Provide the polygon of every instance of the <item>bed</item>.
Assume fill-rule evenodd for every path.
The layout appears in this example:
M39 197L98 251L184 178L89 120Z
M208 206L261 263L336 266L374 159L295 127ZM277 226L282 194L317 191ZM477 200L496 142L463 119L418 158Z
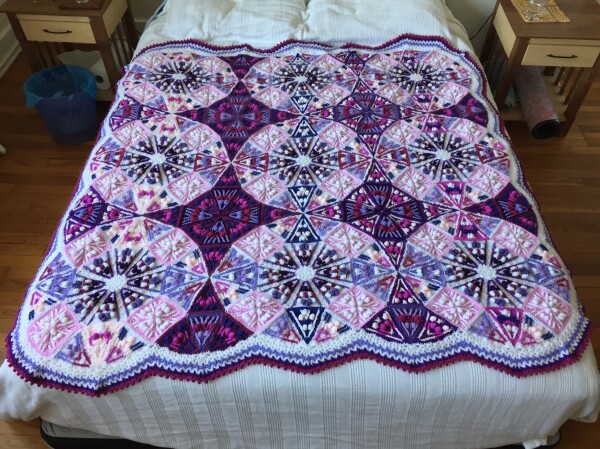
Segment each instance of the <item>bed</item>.
M599 374L589 339L590 325L582 311L567 270L554 249L511 147L465 32L441 0L361 2L357 0L183 2L172 0L143 33L135 58L128 67L70 205L7 340L7 359L0 369L0 419L44 418L59 434L62 427L164 447L183 448L319 448L323 447L488 448L522 443L527 449L544 445L568 418L592 423L598 417Z

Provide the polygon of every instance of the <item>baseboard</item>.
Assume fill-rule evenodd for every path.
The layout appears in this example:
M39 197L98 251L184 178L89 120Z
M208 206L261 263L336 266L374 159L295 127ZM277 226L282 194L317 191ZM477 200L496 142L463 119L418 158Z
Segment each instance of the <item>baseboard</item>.
M15 37L10 29L7 29L3 36L0 39L0 78L2 77L11 65L20 52L21 49Z

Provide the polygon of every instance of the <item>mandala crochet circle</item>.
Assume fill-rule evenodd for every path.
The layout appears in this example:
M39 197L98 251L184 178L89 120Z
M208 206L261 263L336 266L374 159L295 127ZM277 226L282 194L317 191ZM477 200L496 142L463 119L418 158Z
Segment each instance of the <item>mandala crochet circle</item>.
M404 38L378 49L341 48L293 43L265 52L246 49L216 51L197 43L170 43L143 51L129 66L54 244L33 283L8 342L10 363L28 381L94 395L112 391L154 374L204 382L253 362L309 373L359 358L368 358L417 373L455 360L473 360L519 376L552 369L577 357L586 343L588 328L569 275L548 238L534 201L521 178L519 166L485 93L485 84L477 64L440 41Z

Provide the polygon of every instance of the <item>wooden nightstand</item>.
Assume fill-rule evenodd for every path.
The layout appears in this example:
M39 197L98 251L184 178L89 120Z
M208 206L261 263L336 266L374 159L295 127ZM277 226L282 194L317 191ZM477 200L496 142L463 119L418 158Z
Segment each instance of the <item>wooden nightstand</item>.
M508 58L508 63L501 77L497 81L495 100L499 106L503 104L514 79L516 72L521 65L546 67L545 77L559 117L562 123L560 136L566 136L586 95L590 88L596 75L600 72L600 4L595 0L556 0L559 6L572 21L567 23L526 23L509 0L498 0L493 19L493 24L490 28L480 58L484 64L497 58L497 52L503 52ZM523 118L519 111L503 115L506 120L518 120Z
M7 0L0 8L0 12L6 13L15 34L28 58L32 72L45 67L59 64L58 54L77 48L83 50L99 50L111 85L114 88L120 77L120 68L129 62L137 42L137 33L128 0L105 0L101 9L59 9L60 1L48 0ZM109 100L113 97L113 88L105 91L98 90L98 100Z

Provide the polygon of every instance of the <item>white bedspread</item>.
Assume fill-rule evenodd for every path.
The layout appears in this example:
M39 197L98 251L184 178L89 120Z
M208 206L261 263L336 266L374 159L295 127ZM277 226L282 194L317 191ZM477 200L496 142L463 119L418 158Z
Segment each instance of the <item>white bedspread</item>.
M303 375L261 366L252 366L206 384L151 378L119 392L96 398L26 385L4 362L0 370L0 419L32 419L39 417L57 424L130 439L165 447L218 449L335 448L433 448L458 449L491 447L520 442L531 448L541 444L569 418L591 422L597 418L600 377L592 351L589 347L581 361L553 373L518 379L474 363L462 362L421 374L410 374L369 361L357 361L314 375ZM464 29L450 13L447 29L440 33L461 50L472 51ZM162 33L165 18L159 16L143 33L138 49L171 39ZM215 38L209 42L216 45L241 43L229 36L226 41Z
M598 373L592 351L588 349L580 362L553 373L519 379L489 369L477 364L462 362L423 374L410 374L369 361L349 363L317 375L302 375L263 366L253 366L205 384L151 378L124 390L100 398L96 398L26 385L5 363L0 369L0 408L3 418L33 419L38 416L63 426L81 428L102 434L120 436L165 447L218 449L339 448L428 448L461 449L491 447L531 440L528 447L534 447L559 428L568 418L594 422L598 412Z

